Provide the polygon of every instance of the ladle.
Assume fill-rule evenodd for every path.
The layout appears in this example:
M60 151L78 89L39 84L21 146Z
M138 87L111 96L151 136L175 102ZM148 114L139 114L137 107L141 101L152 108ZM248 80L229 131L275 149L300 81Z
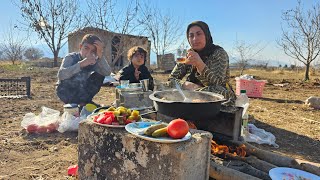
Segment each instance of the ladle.
M175 84L176 88L182 96L183 97L183 101L186 102L192 102L192 100L186 97L181 88L179 84L175 81Z

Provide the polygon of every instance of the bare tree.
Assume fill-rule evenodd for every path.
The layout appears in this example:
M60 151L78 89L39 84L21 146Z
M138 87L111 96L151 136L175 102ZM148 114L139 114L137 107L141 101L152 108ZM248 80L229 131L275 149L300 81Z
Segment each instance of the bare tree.
M298 4L296 8L283 12L282 18L285 22L287 26L287 31L282 26L282 36L278 43L282 48L287 55L303 63L306 67L304 80L309 80L309 71L312 60L313 61L317 58L320 52L320 4L318 3L314 5L309 9L305 13L300 0L298 0Z
M135 31L140 27L141 23L138 22L137 18L139 14L138 0L130 0L127 4L127 6L121 9L117 7L117 0L87 0L88 12L86 12L85 20L85 24L102 29L118 33L123 34L139 33L139 31Z
M242 75L245 69L250 63L254 62L254 60L256 57L266 46L262 47L259 46L259 43L253 44L249 44L244 41L236 40L235 46L235 50L237 54L238 58L236 59L236 63L240 69L240 75Z
M160 9L156 7L152 7L149 5L145 4L143 8L141 9L143 14L143 19L140 20L141 24L142 22L147 31L147 33L152 42L152 48L153 52L157 55L157 61L159 62L159 55L164 55L172 46L176 44L180 37L181 39L182 32L181 30L183 29L181 23L179 19L173 18L177 16L174 16L169 10L165 13L163 13Z
M88 0L87 4L89 12L85 12L86 16L85 24L105 30L115 32L113 37L111 37L112 41L112 67L121 66L123 59L123 54L127 52L127 49L124 48L128 46L128 44L132 44L131 39L121 35L123 34L128 34L141 35L143 31L141 24L138 20L139 12L139 5L138 0L130 0L124 8L118 8L116 0Z
M270 58L269 60L257 60L255 64L255 68L256 67L264 69L267 69L270 62Z
M38 48L32 47L30 47L26 49L24 53L24 57L25 55L26 59L31 60L36 60L42 57L43 57L44 54L43 51Z
M44 40L49 47L53 54L54 58L54 65L56 68L59 52L60 50L67 41L66 40L68 33L75 29L79 24L77 17L78 8L79 4L77 0L20 0L19 6L21 10L21 14L23 18L27 24L23 24L32 29L37 33L40 38Z
M23 53L25 49L25 45L26 39L19 36L19 32L15 31L13 27L10 25L9 31L5 33L3 38L3 42L0 46L0 50L3 58L6 60L9 60L13 63L11 64L15 64L16 61L22 60L23 56Z

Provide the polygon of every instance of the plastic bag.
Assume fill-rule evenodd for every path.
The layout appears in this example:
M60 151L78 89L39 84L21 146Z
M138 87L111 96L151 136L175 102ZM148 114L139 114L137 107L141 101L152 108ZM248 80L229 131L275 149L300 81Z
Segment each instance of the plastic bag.
M71 114L68 112L64 112L62 115L61 119L60 124L57 130L62 133L66 132L67 131L77 131L79 126L79 124L81 121L86 119L86 117L84 116L76 117Z
M268 132L267 132L263 129L258 128L254 125L252 124L248 124L248 126L249 132L244 133L244 140L247 142L252 142L260 144L267 144L272 145L276 148L280 147L279 146L279 145L275 143L276 139L274 135L272 133Z
M21 121L21 126L26 129L28 133L44 133L53 132L57 130L59 124L60 116L60 111L59 111L42 106L42 112L38 115L33 114L35 113L27 113L23 118L22 123Z

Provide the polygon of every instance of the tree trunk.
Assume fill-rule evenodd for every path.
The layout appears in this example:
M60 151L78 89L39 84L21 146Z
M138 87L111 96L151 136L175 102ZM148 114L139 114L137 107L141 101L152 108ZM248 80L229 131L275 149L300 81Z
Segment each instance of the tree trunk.
M53 67L57 67L58 65L58 57L59 51L55 51L54 54L54 62Z
M305 76L304 81L310 80L309 79L309 75L310 63L307 63L306 65Z
M242 67L240 72L240 76L243 75L244 68Z

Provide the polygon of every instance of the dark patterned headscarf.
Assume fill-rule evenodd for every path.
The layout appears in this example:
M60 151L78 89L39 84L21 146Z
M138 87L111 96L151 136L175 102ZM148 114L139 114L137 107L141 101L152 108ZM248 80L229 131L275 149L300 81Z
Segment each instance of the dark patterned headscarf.
M206 40L206 44L204 48L200 51L196 51L200 56L203 61L205 61L209 55L213 53L216 49L221 48L218 46L213 44L213 42L211 34L208 26L205 22L199 21L195 21L191 23L190 23L187 28L187 38L190 45L191 45L189 41L188 35L189 37L189 31L191 27L196 26L200 27L203 31L205 35Z

